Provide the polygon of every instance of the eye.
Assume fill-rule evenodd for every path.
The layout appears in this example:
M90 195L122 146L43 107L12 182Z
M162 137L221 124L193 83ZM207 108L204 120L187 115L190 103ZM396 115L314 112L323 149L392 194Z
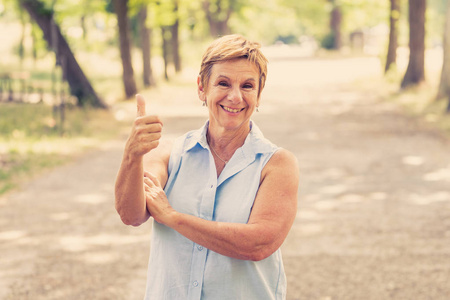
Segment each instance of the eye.
M225 81L221 81L217 84L220 86L228 87L228 83Z
M243 85L243 88L246 89L253 89L253 84L247 83Z

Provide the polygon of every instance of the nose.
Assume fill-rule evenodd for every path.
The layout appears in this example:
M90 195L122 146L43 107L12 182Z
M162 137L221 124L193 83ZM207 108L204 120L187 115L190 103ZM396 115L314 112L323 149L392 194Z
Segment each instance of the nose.
M233 103L238 103L242 101L243 100L242 93L239 87L232 87L229 91L228 96L228 100L232 102Z

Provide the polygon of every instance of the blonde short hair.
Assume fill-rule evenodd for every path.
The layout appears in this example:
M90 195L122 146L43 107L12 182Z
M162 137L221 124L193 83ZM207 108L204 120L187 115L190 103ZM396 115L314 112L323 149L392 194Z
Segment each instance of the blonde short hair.
M260 50L261 45L256 42L251 42L242 36L237 34L227 35L219 38L212 42L203 55L199 76L203 87L207 88L208 83L211 75L211 71L214 64L236 59L246 59L255 65L259 71L259 78L258 97L259 97L264 87L267 76L267 65L268 61Z

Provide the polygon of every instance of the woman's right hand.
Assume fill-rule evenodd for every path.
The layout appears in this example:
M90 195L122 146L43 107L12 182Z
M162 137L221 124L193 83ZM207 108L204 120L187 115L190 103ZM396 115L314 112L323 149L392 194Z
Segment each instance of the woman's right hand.
M137 105L137 116L133 124L131 132L126 144L125 150L129 158L133 159L137 158L141 158L147 153L154 149L159 145L159 141L161 137L162 129L163 125L158 116L152 116L146 115L145 104L144 98L140 94L136 95Z

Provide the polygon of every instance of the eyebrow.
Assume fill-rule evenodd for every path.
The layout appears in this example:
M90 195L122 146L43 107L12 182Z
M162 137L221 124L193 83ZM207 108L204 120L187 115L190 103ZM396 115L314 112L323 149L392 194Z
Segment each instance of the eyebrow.
M224 75L220 75L216 78L218 79L223 78L230 80L230 78ZM256 80L252 77L249 78L243 81L251 81L256 82Z

